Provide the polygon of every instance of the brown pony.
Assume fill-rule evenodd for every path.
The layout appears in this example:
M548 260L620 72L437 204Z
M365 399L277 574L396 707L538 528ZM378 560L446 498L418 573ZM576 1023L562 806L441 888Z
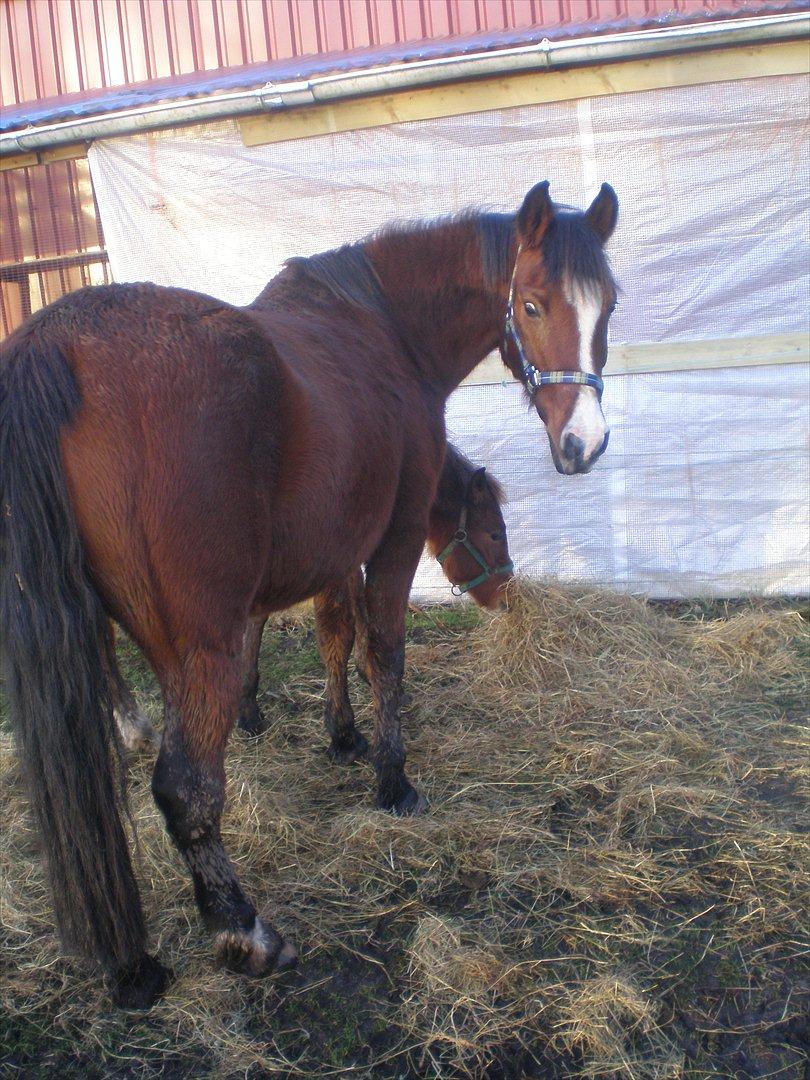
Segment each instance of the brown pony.
M242 644L248 619L317 596L321 604L345 611L344 584L364 564L369 666L376 717L372 754L377 780L377 807L403 814L418 812L425 802L406 778L399 718L405 615L410 585L424 543L445 449L444 405L453 388L496 346L529 393L546 426L555 461L562 472L585 472L604 449L607 434L598 399L615 287L602 249L617 220L617 199L607 184L585 213L554 207L545 182L530 190L516 216L477 213L385 230L363 242L289 264L254 303L243 310L191 292L145 284L83 288L34 315L4 343L0 363L0 617L12 718L34 813L43 837L57 922L66 941L105 965L117 1003L147 1008L167 983L168 971L146 952L145 926L122 818L113 696L118 679L108 620L117 620L138 643L156 672L165 701L165 725L151 787L192 878L198 906L224 963L257 977L295 963L296 951L256 914L220 841L225 746L236 717L242 682ZM350 756L363 745L349 718L332 733L335 750Z

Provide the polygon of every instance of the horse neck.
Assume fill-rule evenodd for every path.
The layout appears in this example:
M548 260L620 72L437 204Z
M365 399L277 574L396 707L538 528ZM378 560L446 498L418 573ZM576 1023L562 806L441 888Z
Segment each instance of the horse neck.
M384 234L368 243L365 250L376 272L400 334L421 369L421 375L439 387L446 396L500 343L502 333L508 282L505 273L486 281L476 216L469 215L462 218Z

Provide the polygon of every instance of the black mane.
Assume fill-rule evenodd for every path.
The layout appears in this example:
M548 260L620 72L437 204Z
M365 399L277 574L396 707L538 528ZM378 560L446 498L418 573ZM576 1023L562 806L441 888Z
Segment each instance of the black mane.
M433 232L444 227L467 223L473 225L479 239L484 279L488 286L506 280L511 271L510 252L514 239L514 215L468 211L455 215L421 221L399 222L389 224L362 240L307 257L294 257L287 260L285 266L329 290L333 295L382 319L391 318L382 283L365 251L370 244L391 237Z
M481 467L476 465L453 444L447 441L444 464L439 483L439 500L444 501L443 497L453 504L465 496L471 476ZM498 480L487 471L483 476L488 490L499 505L503 505L506 500L505 492Z
M597 236L586 220L585 214L578 210L557 206L557 211L541 242L541 250L549 283L553 284L561 280L569 283L578 282L586 286L595 286L606 293L615 286L607 257Z

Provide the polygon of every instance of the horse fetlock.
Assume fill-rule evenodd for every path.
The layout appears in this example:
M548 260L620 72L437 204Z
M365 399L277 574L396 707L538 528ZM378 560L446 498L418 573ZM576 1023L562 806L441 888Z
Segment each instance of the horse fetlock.
M136 707L129 709L117 706L114 710L115 719L124 748L130 752L138 752L156 747L159 741L158 735L151 723L142 711Z
M127 1010L140 1011L148 1010L163 993L173 979L173 972L149 954L144 954L133 967L117 970L111 974L109 980L113 1003L116 1007Z
M281 937L273 928L256 917L252 928L248 931L229 930L221 931L215 938L215 954L219 964L239 974L260 978L290 969L297 964L298 957L295 948Z
M368 739L356 730L349 736L341 736L333 735L331 743L327 750L328 755L334 763L344 765L351 764L360 759L367 757L369 749Z
M265 732L268 726L268 721L254 698L250 699L245 699L240 703L238 715L238 728L248 735L257 736Z

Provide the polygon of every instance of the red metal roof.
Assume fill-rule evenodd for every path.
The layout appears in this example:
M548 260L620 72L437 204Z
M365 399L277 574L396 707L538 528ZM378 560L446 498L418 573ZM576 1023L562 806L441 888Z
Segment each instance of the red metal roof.
M149 80L278 60L463 35L535 27L552 28L576 24L581 32L593 32L594 26L615 20L645 21L675 14L688 17L786 9L784 0L435 0L0 0L0 101L5 107L79 92L126 86Z
M661 0L611 0L610 8L640 9L640 15L602 21L570 22L489 29L467 34L374 44L359 48L277 58L211 70L168 74L123 86L88 88L6 106L0 112L0 131L10 131L27 126L145 106L156 102L253 88L272 82L301 81L336 71L342 72L464 54L488 52L537 42L542 39L557 40L609 34L623 31L654 29L769 12L775 13L806 8L808 0L766 0L766 4L740 0L732 11L725 4L708 6L694 0L679 5L680 11ZM567 9L571 15L608 8L607 0L568 0ZM473 0L466 0L470 11L486 11ZM327 11L341 12L345 9L335 0Z

